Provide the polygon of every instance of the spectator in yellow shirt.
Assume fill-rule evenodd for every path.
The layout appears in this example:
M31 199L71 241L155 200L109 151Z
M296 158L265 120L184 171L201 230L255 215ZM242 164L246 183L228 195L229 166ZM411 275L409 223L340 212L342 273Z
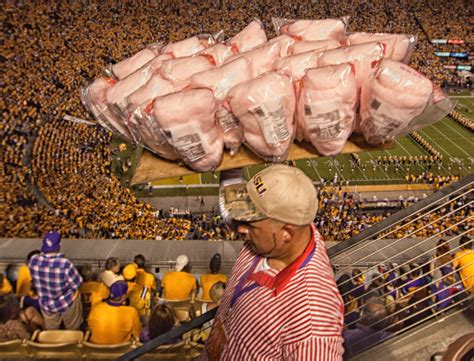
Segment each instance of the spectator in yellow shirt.
M0 273L0 295L3 295L8 294L12 292L13 288L7 277L5 277L3 273Z
M91 311L88 320L88 324L91 331L90 342L98 344L116 344L130 341L133 337L138 339L141 331L141 326L139 314L134 307L123 305L126 299L128 287L126 282L122 281L116 281L110 288L110 294L109 299L96 305Z
M140 285L136 282L137 274L137 266L134 262L124 267L122 274L128 285L127 297L129 301L129 305L137 309L144 322L149 315L151 308L151 294L149 289L145 286Z
M474 252L472 248L473 241L467 236L462 236L459 242L461 249L455 253L454 258L453 265L458 271L463 282L465 289L470 292L474 294Z
M217 252L211 259L210 264L210 268L211 274L205 274L201 276L202 294L202 299L207 301L211 300L209 292L212 287L215 283L220 282L227 283L227 275L219 273L221 265L221 255Z
M32 256L40 254L40 250L35 250L30 252L27 256L27 263L20 266L18 271L18 275L16 285L16 296L20 298L24 296L31 296L31 277L29 269L28 264Z
M96 305L105 300L109 295L109 290L106 285L98 281L98 274L92 271L91 265L83 265L79 271L83 279L83 283L81 285L79 289L81 296L83 308L84 319L87 319L91 309Z
M181 255L177 257L175 270L164 275L162 283L163 298L170 300L180 300L190 298L194 296L197 290L196 278L190 273L191 269L187 255Z
M155 276L151 273L147 272L145 269L146 264L146 260L144 256L140 254L134 257L134 262L137 266L137 275L136 282L141 285L145 286L149 289L154 293L156 292L157 288L157 284Z

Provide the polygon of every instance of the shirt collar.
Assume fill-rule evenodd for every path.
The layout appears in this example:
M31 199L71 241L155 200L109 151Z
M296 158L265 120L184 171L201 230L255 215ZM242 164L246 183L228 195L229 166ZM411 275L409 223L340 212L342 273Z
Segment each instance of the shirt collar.
M50 258L64 258L64 254L62 253L43 253L41 254L43 257Z
M249 279L254 281L261 286L267 287L273 290L276 297L284 290L295 274L297 270L306 266L313 256L316 248L315 237L315 232L314 225L311 225L311 238L302 254L295 260L273 277L264 271L256 272L249 275Z

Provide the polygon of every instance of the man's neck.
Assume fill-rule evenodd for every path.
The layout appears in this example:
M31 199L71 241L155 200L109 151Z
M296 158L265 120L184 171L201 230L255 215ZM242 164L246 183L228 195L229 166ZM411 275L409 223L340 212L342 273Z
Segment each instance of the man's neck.
M303 254L309 242L312 238L312 231L310 226L306 227L301 233L302 234L295 235L295 239L292 240L292 246L287 253L277 258L267 258L267 262L270 267L279 271L283 270L285 268L292 263L299 257Z

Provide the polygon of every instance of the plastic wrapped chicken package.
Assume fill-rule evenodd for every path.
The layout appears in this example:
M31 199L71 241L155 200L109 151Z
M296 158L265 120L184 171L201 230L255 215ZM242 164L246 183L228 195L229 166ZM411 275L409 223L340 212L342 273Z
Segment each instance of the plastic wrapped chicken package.
M232 156L239 150L243 137L242 130L238 120L231 111L229 105L224 101L231 88L238 84L251 79L252 75L250 64L246 57L241 57L220 67L196 74L191 77L190 82L191 88L203 88L210 89L213 93L218 105L218 109L216 113L217 124L220 126L223 132L223 136L225 147L230 150Z
M408 63L415 47L417 42L417 38L416 35L402 34L374 33L357 32L347 35L346 41L347 46L374 42L382 43L385 47L385 58L406 63Z
M275 162L281 162L287 159L288 153L293 140L295 130L294 115L296 99L293 86L290 77L274 72L267 72L254 79L239 84L231 89L226 99L232 112L239 120L243 133L245 143L255 154L266 161Z
M377 65L376 72L372 79L366 83L362 89L360 105L361 123L357 130L363 134L368 143L378 145L437 121L448 114L454 107L448 97L427 78L404 63L388 60L384 60Z
M221 130L216 123L215 114L217 110L217 103L211 90L207 89L188 89L157 98L153 102L153 117L160 127L166 139L179 155L182 161L194 170L201 172L214 171L219 165L223 155L224 142Z
M314 41L331 39L340 40L344 37L349 18L347 16L340 19L319 19L315 20L305 19L298 19L272 18L272 20L276 33L280 35L286 34L294 38L299 41Z
M256 19L249 23L246 27L227 41L227 44L231 46L235 54L245 52L249 50L253 49L267 42L267 37L263 25L260 20Z
M291 55L295 55L311 51L325 51L334 49L342 47L341 41L332 39L326 40L304 41L296 41L292 46L290 51Z
M338 65L334 65L311 69L307 70L302 82L296 108L296 123L300 134L317 149L320 154L327 156L333 156L338 154L342 151L347 140L355 127L356 108L358 95L353 65L346 63Z

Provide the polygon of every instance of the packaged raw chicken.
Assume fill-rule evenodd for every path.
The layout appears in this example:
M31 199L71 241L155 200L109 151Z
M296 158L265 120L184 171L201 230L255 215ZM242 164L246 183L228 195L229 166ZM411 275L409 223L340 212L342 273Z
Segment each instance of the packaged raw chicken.
M266 43L268 44L272 44L276 42L280 43L280 52L279 56L281 57L285 57L291 55L291 50L294 45L296 42L296 40L290 36L286 35L281 35L271 39Z
M350 63L354 65L355 69L356 82L359 89L362 87L362 84L370 79L371 75L374 71L373 64L384 57L384 46L377 42L373 42L369 43L361 44L326 51L322 53L319 59L319 66L334 65L345 63Z
M119 62L115 64L111 65L110 70L111 75L117 79L122 79L140 68L154 58L160 53L160 46L159 42L148 46L144 49L138 52L132 56Z
M286 75L292 78L293 82L299 80L305 75L305 71L308 69L317 67L319 63L319 59L323 53L319 51L310 51L305 53L289 56L276 60L273 66L273 69L278 72Z
M237 85L230 90L227 99L232 112L239 119L243 132L246 145L258 156L270 162L281 162L287 158L289 149L292 143L295 129L294 119L295 101L295 94L290 77L273 72L268 72L256 78Z
M231 46L220 43L218 43L210 47L199 52L198 55L206 55L212 58L212 62L217 66L219 66L223 65L225 61L229 58L234 55L234 53Z
M99 77L92 83L85 88L81 90L81 101L86 107L95 117L100 125L128 140L133 140L132 136L123 120L119 118L109 110L106 101L106 92L114 86L116 81L111 78Z
M162 54L166 54L170 55L174 58L188 57L197 53L201 51L214 44L214 40L213 40L211 35L208 35L201 38L199 36L195 36L173 43L167 45L162 48L160 52Z
M378 42L384 44L385 48L385 58L406 63L408 63L417 41L416 35L401 34L373 33L356 32L351 34L347 38L347 45L354 45L372 42Z
M208 56L202 55L198 55L196 56L191 56L173 59L168 60L163 62L160 71L163 78L170 80L174 82L179 82L186 81L194 74L214 68L215 66L214 62Z
M217 103L211 90L205 89L190 89L156 98L153 103L153 116L162 130L169 144L173 146L180 157L190 168L200 172L213 171L221 162L224 147L222 133L216 123L215 116L217 109Z
M250 65L251 72L253 79L261 74L269 71L273 69L273 65L276 60L280 58L281 47L283 43L278 41L274 41L276 42L266 44L252 50L237 54L227 59L225 63L229 63L237 59L242 58L246 59Z
M230 149L232 155L237 152L243 139L243 135L238 120L223 102L230 89L236 85L252 78L251 68L248 61L245 57L241 57L220 67L193 75L190 80L190 86L193 88L207 88L212 90L215 97L218 102L218 110L216 114L217 120L219 125L222 129L224 134L224 141L226 148Z
M309 41L333 39L336 40L341 40L344 36L347 25L348 17L345 17L341 19L329 19L307 20L300 20L276 18L272 18L272 20L276 33L280 35L284 34L289 35L299 41Z
M295 55L303 53L310 51L325 51L341 47L341 43L337 40L330 39L328 40L304 41L295 41L290 51L292 53L289 55Z
M311 142L321 155L334 156L341 152L355 125L356 107L358 99L356 83L353 68L349 63L329 66L307 70L302 82L296 110L296 120L297 126L306 141Z
M160 127L152 115L153 109L153 102L146 103L135 109L129 113L128 124L129 128L137 139L139 139L139 143L146 147L154 153L164 158L171 160L175 160L179 159L179 156L174 148L169 144L164 136Z
M453 105L447 96L428 79L413 69L403 63L390 60L383 60L378 66L374 77L362 88L360 109L361 123L359 129L369 144L381 144L394 138L438 121L453 109Z
M247 51L257 47L267 42L267 38L262 24L259 20L255 19L250 23L242 30L230 39L226 43L232 47L234 53L239 53Z

